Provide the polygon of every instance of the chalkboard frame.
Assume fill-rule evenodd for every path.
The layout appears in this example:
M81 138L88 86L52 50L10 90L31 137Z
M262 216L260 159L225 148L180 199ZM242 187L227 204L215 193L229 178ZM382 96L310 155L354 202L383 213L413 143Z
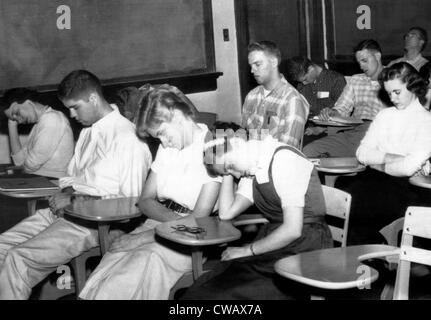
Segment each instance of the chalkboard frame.
M205 55L206 67L201 69L194 70L191 72L174 72L150 74L145 74L128 77L122 77L107 79L101 79L103 87L107 87L109 91L129 86L140 86L146 83L167 83L174 84L187 93L193 93L216 90L217 88L217 78L224 73L216 71L215 51L213 29L212 0L201 0L203 5L204 25L205 47ZM58 84L43 85L31 86L29 88L51 95L56 92ZM10 88L0 88L0 97Z

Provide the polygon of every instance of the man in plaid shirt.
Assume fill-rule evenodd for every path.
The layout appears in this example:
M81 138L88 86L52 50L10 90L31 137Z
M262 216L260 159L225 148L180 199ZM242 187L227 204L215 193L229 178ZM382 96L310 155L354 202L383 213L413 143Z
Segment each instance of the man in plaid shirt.
M353 129L340 132L315 141L305 146L303 152L309 157L320 157L324 156L337 157L355 157L355 153L371 122L379 111L387 106L381 99L381 88L378 81L378 77L383 68L381 60L381 49L378 43L373 40L364 40L358 44L354 51L356 59L364 73L355 75L351 77L339 98L332 109L328 108L323 109L319 116L322 120L327 121L331 117L337 116L350 117L363 120L363 124L359 125Z
M279 71L279 66L281 59L281 55L280 51L275 44L269 41L262 41L250 44L248 48L248 61L251 67L251 71L259 85L247 95L244 103L242 117L242 126L250 131L251 136L255 138L269 134L280 141L297 148L300 148L301 143L304 131L304 127L309 113L309 105L305 98L292 86L286 81L284 77Z

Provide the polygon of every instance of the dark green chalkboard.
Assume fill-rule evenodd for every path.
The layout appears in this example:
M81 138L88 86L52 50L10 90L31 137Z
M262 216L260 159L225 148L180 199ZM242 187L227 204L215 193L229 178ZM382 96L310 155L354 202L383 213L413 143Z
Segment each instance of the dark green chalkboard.
M334 5L333 11L334 15L334 25L335 55L352 55L353 47L362 40L369 38L373 38L379 42L383 50L383 55L390 55L401 56L403 53L403 36L411 26L420 26L431 33L431 1L427 0L332 0ZM360 5L368 5L371 10L371 30L359 30L356 25L357 18L361 15L355 12ZM429 43L423 55L429 56L431 53L431 46Z
M211 8L211 0L18 0L0 0L0 90L18 86L54 87L71 70L82 68L92 71L103 80L117 80L147 78L166 75L183 75L210 72L215 71ZM61 15L56 12L59 5L68 5L71 11L71 30L61 30L57 29L57 18Z

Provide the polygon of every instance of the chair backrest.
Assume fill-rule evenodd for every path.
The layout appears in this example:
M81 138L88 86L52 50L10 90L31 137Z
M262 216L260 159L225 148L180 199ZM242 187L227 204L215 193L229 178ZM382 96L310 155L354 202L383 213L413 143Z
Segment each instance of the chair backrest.
M322 185L326 208L326 214L330 216L336 217L343 220L343 227L332 225L328 223L334 241L340 242L342 247L346 247L349 218L351 203L351 195L348 193L338 189L328 186Z
M399 300L407 300L409 297L409 288L410 270L411 262L431 266L431 250L422 249L413 246L413 238L414 236L431 239L431 208L423 207L408 207L406 211L401 244L399 261L394 292L394 299Z

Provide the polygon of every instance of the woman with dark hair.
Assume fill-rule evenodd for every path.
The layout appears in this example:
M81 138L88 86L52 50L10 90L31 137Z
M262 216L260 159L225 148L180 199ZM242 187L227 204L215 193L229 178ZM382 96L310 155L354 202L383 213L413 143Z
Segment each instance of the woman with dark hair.
M262 140L246 140L239 136L216 139L207 143L204 159L209 173L223 176L219 199L219 218L229 220L245 211L254 203L269 222L262 227L252 243L239 247L228 247L222 254L222 262L211 272L202 276L184 295L184 299L286 299L291 295L284 291L279 278L274 271L274 264L278 259L305 251L316 250L332 246L332 238L325 220L325 206L321 184L313 164L297 149L279 142L270 136ZM234 177L241 180L235 192Z
M45 176L58 178L66 175L67 166L73 155L74 143L72 131L68 120L62 112L53 109L43 103L38 92L23 88L17 88L6 91L3 97L3 104L10 106L4 112L8 120L8 127L9 139L11 150L11 156L15 165L23 167L26 172ZM32 128L26 143L22 144L19 138L18 126L22 124L34 124Z
M344 189L352 195L352 203L348 244L376 243L382 240L378 231L383 227L398 218L404 216L407 206L416 204L420 201L418 192L414 191L408 181L408 177L419 174L429 175L429 159L431 155L431 115L423 106L427 89L427 83L409 63L401 62L384 69L380 75L380 79L394 106L381 110L371 124L356 153L358 160L371 168L355 177L350 178L355 181ZM340 179L340 183L344 180L348 179Z
M192 268L190 252L183 247L154 239L154 229L157 224L190 215L198 217L208 216L215 210L221 179L208 176L202 161L202 152L205 140L210 133L204 124L196 123L194 119L194 110L177 94L168 88L155 88L143 97L137 117L137 131L140 136L148 134L155 138L160 139L161 143L139 200L138 206L147 217L145 223L130 233L120 237L115 240L97 268L90 277L79 297L86 299L167 299L171 288L181 276Z

